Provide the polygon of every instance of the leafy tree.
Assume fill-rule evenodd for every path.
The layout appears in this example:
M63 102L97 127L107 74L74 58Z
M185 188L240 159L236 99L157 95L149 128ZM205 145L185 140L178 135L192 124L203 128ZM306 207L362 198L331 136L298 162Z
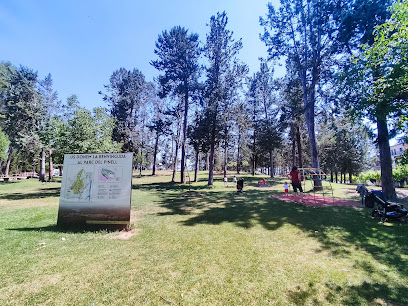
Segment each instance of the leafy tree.
M325 69L329 69L332 56L337 52L337 25L333 21L336 10L335 2L327 0L281 0L279 9L275 10L274 6L270 2L268 5L268 13L266 18L260 18L260 22L264 29L264 33L260 39L265 42L268 49L270 59L277 59L283 56L287 57L297 74L301 82L306 121L309 138L312 167L319 168L319 162L315 131L315 116L316 90Z
M269 119L265 119L260 122L259 127L260 128L259 135L259 145L262 156L269 156L270 177L274 177L273 151L281 146L282 140L281 133L281 129L278 122L274 117Z
M394 30L399 18L406 18L406 14L398 15L398 13L394 13L389 22L391 24L388 31L387 22L383 26L378 25L385 21L379 17L387 18L387 8L383 2L378 5L378 10L382 10L383 14L375 14L375 21L378 26L374 29L371 29L371 36L368 35L367 42L364 46L364 50L351 59L352 65L346 67L343 73L344 85L341 90L355 115L368 117L373 122L377 124L377 140L380 153L381 176L382 188L387 198L392 199L396 197L392 173L392 164L389 143L389 138L393 133L389 131L389 122L396 118L401 118L407 108L403 96L399 94L400 87L404 82L404 76L400 79L398 78L403 72L404 61L402 56L400 65L398 61L399 56L393 56L399 53L397 45L388 44ZM399 39L395 41L401 41L404 46L403 40ZM401 35L397 31L395 36Z
M363 170L367 168L369 161L370 143L368 129L363 125L354 123L347 117L339 115L336 116L332 115L330 121L319 125L319 147L322 152L322 169L326 172L334 173L337 175L339 171L345 182L346 178L346 174L350 174L348 179L351 183L353 175L357 175Z
M248 145L250 141L250 137L249 132L251 126L251 122L250 118L247 113L247 106L242 102L235 105L233 110L234 118L236 125L236 138L237 136L236 143L237 150L236 161L236 168L237 174L240 174L241 169L243 161L244 161L246 156L249 155L249 150Z
M221 132L225 126L225 124L222 111L228 109L228 103L231 103L236 93L240 83L240 79L246 74L247 70L246 66L238 63L236 56L242 46L241 40L237 41L232 38L233 33L227 29L228 18L225 12L210 17L210 32L207 36L204 51L205 56L208 62L206 69L206 73L207 79L205 85L205 95L207 104L204 109L204 115L207 122L206 125L209 129L210 148L208 185L213 185L213 178L215 149L221 137Z
M15 73L15 70L11 63L6 63L0 62L0 121L1 125L0 126L4 126L5 113L5 109L6 93L10 78L13 73ZM10 143L10 141L7 136L1 128L0 137L0 171L3 175L3 167L7 159L8 153L7 151Z
M182 117L183 113L182 111L183 107L182 106L183 102L182 99L174 99L177 103L174 105L170 105L168 109L166 110L165 114L169 119L171 123L170 127L171 147L171 165L173 171L172 176L172 182L175 182L176 175L177 171L178 159L180 144L181 131L182 121Z
M273 71L268 66L266 62L261 61L259 72L254 73L253 77L248 78L247 105L248 111L251 115L252 127L252 174L254 174L260 159L267 161L269 156L267 164L270 170L271 177L275 176L274 175L273 151L280 143L281 138L278 131L278 125L274 123L279 121L278 116L277 100L274 94L275 90L275 82L273 79Z
M44 106L47 110L49 117L57 116L61 111L61 102L58 98L58 94L53 88L53 82L51 74L48 74L43 80L39 82L39 91L42 96L43 100Z
M55 154L58 161L62 162L63 154L107 152L110 153L115 152L119 152L122 144L112 140L112 135L115 124L115 120L106 113L105 109L101 107L96 107L91 114L91 112L84 108L77 109L66 122L54 119L54 120L52 125L55 133Z
M37 90L37 73L27 68L22 66L18 69L14 69L11 66L7 67L8 73L8 79L4 82L6 87L3 89L2 96L5 111L4 132L8 135L10 142L9 152L9 157L6 164L5 175L8 175L12 155L15 150L20 150L28 160L34 163L41 147L39 133L41 129L41 118L44 113L44 110L41 98Z
M385 22L390 16L390 12L388 9L396 0L350 0L348 1L339 1L337 5L337 9L334 15L334 19L338 25L338 41L341 51L344 51L348 55L361 53L360 52L364 44L372 45L374 41L374 37L373 32L376 26Z
M51 118L57 116L60 112L60 103L57 92L53 90L52 85L53 83L52 78L50 73L45 78L45 79L39 82L39 91L41 96L44 109L41 122L40 138L42 146L41 151L41 162L39 178L43 182L45 179L45 150L47 150L49 155L49 180L51 180L53 176L53 163L52 159L53 141L54 136L52 133L53 130L51 126Z
M195 153L194 182L198 182L198 175L200 159L200 152L207 152L209 148L208 145L209 141L208 136L208 127L206 126L207 122L203 116L197 113L195 117L193 125L190 126L188 130L188 136L190 145L193 147Z
M9 147L10 143L9 139L5 133L3 132L1 128L0 129L0 172L2 175L3 164L7 159L8 154L7 151Z
M398 157L400 158L396 159L397 166L398 165L399 165L403 166L408 165L408 150L404 150L403 154Z
M186 143L187 135L188 115L189 105L192 93L197 88L197 80L199 76L200 68L198 62L201 52L199 46L198 35L193 33L188 35L188 30L179 26L172 28L169 32L165 31L159 36L156 45L155 53L160 59L150 62L154 67L160 71L165 71L164 75L159 76L159 82L161 86L161 97L167 96L170 93L183 97L184 105L183 136L181 146L182 151L181 162L181 184L186 182L184 171L185 173Z
M156 175L156 165L157 157L159 146L159 141L161 136L169 135L169 127L171 124L171 122L165 118L165 113L163 110L164 106L163 104L164 100L158 99L154 103L154 113L153 118L151 123L148 127L152 133L153 131L155 135L154 137L153 154L153 162L152 175Z
M259 71L252 76L248 78L247 102L247 110L250 115L251 113L251 128L252 136L251 134L252 142L251 146L252 152L251 164L252 166L252 175L255 175L255 171L257 167L258 157L259 152L258 147L258 140L259 136L258 133L260 130L260 121L265 118L265 114L267 114L266 109L263 108L263 97L261 91L260 80L259 75L260 77Z
M400 183L405 183L405 182L408 178L408 166L406 165L404 166L399 166L394 170L393 171L393 176L395 181Z
M66 104L61 105L61 109L62 115L60 115L60 114L55 117L53 117L57 119L66 122L68 120L73 118L75 114L75 112L81 109L80 103L78 99L77 95L73 94L66 98Z
M2 130L0 127L0 161L6 160L7 158L7 150L10 144L10 142L7 136Z
M52 130L53 138L53 142L55 146L53 153L53 157L54 161L58 164L63 164L64 154L68 154L71 152L65 149L70 145L71 140L69 138L69 130L70 122L74 119L76 112L82 109L79 101L77 95L73 94L68 96L65 104L61 104L61 111L57 114L51 118L50 126Z
M154 120L152 125L149 126L150 130L155 132L155 140L153 158L153 162L152 175L156 175L156 165L159 142L160 136L165 135L168 133L168 128L170 124L171 123L161 118L159 118Z
M292 166L298 166L299 168L303 168L302 139L302 135L301 130L304 130L304 114L302 90L300 79L295 75L288 73L286 77L279 82L282 90L281 113L282 111L281 121L283 126L288 126L290 130L289 135L291 139L292 147ZM297 159L296 156L296 146L297 148Z
M224 177L227 177L227 170L229 151L233 146L233 136L232 132L234 124L234 115L235 107L240 101L242 85L242 81L247 73L247 66L239 62L235 59L225 75L224 84L225 99L221 101L220 106L218 120L219 125L221 126L219 135L221 148L223 149L223 167Z
M13 74L16 73L16 69L12 65L10 62L0 62L0 97L2 104L1 106L2 110L2 114L4 111L4 105L6 96L5 96L7 89L9 85L9 82Z
M110 84L105 86L108 93L104 95L103 99L109 103L111 108L111 115L115 120L115 126L113 132L113 140L122 143L122 152L137 152L137 131L136 127L138 123L138 112L140 108L146 101L148 93L146 90L148 84L146 83L144 75L139 70L135 69L129 71L124 68L117 69L119 70L114 71L110 78Z
M364 57L365 71L373 71L379 74L374 81L373 91L367 104L370 108L375 110L376 105L380 104L386 108L383 112L401 117L403 121L407 120L406 117L408 107L406 103L408 99L408 67L407 63L408 59L408 2L399 1L392 8L392 16L388 21L376 27L375 34L374 43L367 48L363 54Z

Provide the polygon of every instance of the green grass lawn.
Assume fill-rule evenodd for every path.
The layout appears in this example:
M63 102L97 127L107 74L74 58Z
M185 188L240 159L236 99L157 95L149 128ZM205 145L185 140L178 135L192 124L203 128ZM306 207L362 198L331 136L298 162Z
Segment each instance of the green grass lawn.
M131 238L125 239L123 233L102 231L94 232L68 232L56 228L60 183L43 184L34 180L0 183L0 305L161 305L172 304L195 305L368 305L408 305L408 225L397 222L383 224L371 218L369 208L309 207L283 202L270 196L283 190L283 179L271 180L268 187L257 187L256 183L261 177L245 177L244 193L237 193L234 186L224 187L221 176L216 177L214 186L210 188L206 185L205 176L191 186L170 183L170 175L136 177L133 178ZM358 198L354 186L335 185L334 197Z

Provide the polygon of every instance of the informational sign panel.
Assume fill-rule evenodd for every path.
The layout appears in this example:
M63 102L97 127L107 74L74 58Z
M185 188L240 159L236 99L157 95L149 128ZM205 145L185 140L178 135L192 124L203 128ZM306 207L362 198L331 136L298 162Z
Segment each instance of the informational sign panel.
M79 224L128 224L130 220L132 176L132 163L133 153L108 153L104 154L68 154L64 155L64 160L58 219L58 225Z

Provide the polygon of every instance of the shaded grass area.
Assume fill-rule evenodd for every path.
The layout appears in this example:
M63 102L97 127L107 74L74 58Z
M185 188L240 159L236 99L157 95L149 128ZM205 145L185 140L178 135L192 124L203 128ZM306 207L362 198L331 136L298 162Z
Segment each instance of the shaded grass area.
M44 198L53 197L59 197L60 193L60 188L58 187L54 187L56 188L42 188L37 191L39 192L30 192L32 193L24 192L19 192L15 193L3 194L0 195L0 199L11 200L27 200Z
M149 177L143 176L133 180L132 210L137 213L137 219L133 219L133 228L137 234L128 240L111 239L110 234L104 231L71 232L58 230L55 226L58 207L58 186L42 185L35 181L9 191L0 184L0 245L1 249L0 284L0 304L19 305L23 304L112 305L154 304L259 305L275 304L280 305L383 304L408 305L408 266L407 225L398 223L379 223L369 217L370 211L365 209L334 207L313 208L283 202L269 196L281 191L281 180L270 181L269 187L257 187L258 177L245 177L244 193L236 193L234 186L224 187L221 177L216 177L213 187L208 187L204 176L190 186L169 182L170 176ZM50 194L44 198L39 194Z

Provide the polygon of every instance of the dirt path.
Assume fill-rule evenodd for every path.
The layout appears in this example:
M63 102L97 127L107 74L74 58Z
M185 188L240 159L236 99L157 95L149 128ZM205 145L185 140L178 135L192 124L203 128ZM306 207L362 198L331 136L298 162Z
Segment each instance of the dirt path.
M289 202L300 203L307 206L332 206L355 207L362 207L361 202L358 202L350 200L340 199L329 197L324 197L320 195L304 195L302 199L300 195L297 196L292 194L287 196L283 194L277 194L272 196L281 200Z

